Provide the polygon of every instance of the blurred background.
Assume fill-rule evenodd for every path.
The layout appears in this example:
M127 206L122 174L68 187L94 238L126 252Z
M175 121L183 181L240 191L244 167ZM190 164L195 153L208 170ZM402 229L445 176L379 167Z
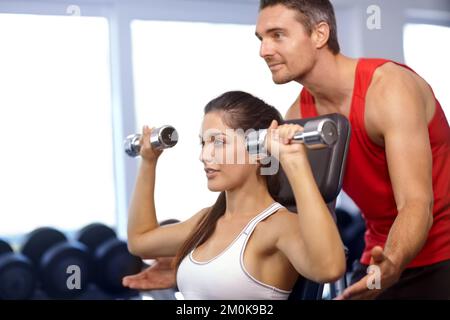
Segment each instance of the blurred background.
M126 238L127 207L132 193L139 160L127 157L123 151L123 140L127 135L141 131L142 125L158 126L169 124L177 128L180 135L179 144L162 155L157 174L156 205L159 220L172 218L184 220L201 208L211 205L218 195L207 190L203 167L198 159L200 151L198 136L204 106L211 99L228 90L245 90L276 106L283 115L302 89L296 82L280 86L272 83L270 71L259 55L259 42L254 35L258 0L90 0L68 1L56 0L34 1L0 0L0 140L2 151L0 170L0 237L16 248L30 231L42 226L52 227L70 235L93 222L100 222L114 229L120 239ZM450 119L450 92L447 81L450 70L450 0L400 0L394 1L334 0L338 27L338 35L343 53L351 57L382 57L408 64L430 83ZM358 210L347 196L341 194L337 206L353 218L358 217Z

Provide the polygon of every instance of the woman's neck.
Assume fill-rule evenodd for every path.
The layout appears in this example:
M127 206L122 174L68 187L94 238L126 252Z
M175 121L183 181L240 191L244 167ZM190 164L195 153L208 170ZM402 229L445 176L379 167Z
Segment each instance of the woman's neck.
M236 217L251 217L255 216L266 208L275 201L268 191L266 183L260 179L254 179L256 180L234 189L226 191L226 210L224 216L227 219L233 219Z

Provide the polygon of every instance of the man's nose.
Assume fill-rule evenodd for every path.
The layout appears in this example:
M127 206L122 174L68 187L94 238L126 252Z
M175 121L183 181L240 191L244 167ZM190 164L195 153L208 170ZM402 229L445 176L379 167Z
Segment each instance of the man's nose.
M267 61L274 53L273 46L269 43L268 42L263 40L262 42L261 40L260 51L259 53L262 58L263 58Z

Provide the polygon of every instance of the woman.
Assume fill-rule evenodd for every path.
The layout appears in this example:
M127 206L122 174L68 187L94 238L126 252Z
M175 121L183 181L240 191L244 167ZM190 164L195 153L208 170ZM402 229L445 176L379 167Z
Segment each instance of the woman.
M318 282L329 282L337 280L345 271L345 262L343 246L334 222L315 182L303 144L289 144L295 132L302 130L301 126L290 124L278 126L282 119L278 111L261 100L247 93L235 91L226 93L211 101L205 106L201 138L202 149L200 159L204 166L209 190L221 192L214 205L203 209L182 223L162 227L158 226L154 202L155 173L157 161L162 152L151 149L149 142L150 128L144 127L141 142L141 152L142 160L129 212L128 235L129 248L132 253L146 259L176 255L175 262L178 288L186 299L287 299L299 275ZM265 149L280 162L294 191L298 214L290 212L275 201L278 190L277 175L261 175L263 167L260 160L245 150L245 132L250 129L269 128Z

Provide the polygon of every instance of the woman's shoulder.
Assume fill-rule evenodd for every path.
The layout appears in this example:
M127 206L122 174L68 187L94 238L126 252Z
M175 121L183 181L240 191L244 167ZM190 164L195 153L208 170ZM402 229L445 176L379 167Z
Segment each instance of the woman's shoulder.
M211 210L212 207L207 207L203 208L193 215L188 219L183 222L183 224L192 228L196 227L203 219L207 213Z
M258 240L257 241L260 245L271 250L275 248L276 244L281 237L290 234L292 234L298 231L298 218L296 213L291 212L285 208L280 208L278 211L270 215L270 216L259 223L258 224L255 231L255 236Z
M286 208L283 207L263 221L265 223L261 224L271 232L284 232L288 230L291 230L296 228L298 224L298 218L296 213L290 211Z

